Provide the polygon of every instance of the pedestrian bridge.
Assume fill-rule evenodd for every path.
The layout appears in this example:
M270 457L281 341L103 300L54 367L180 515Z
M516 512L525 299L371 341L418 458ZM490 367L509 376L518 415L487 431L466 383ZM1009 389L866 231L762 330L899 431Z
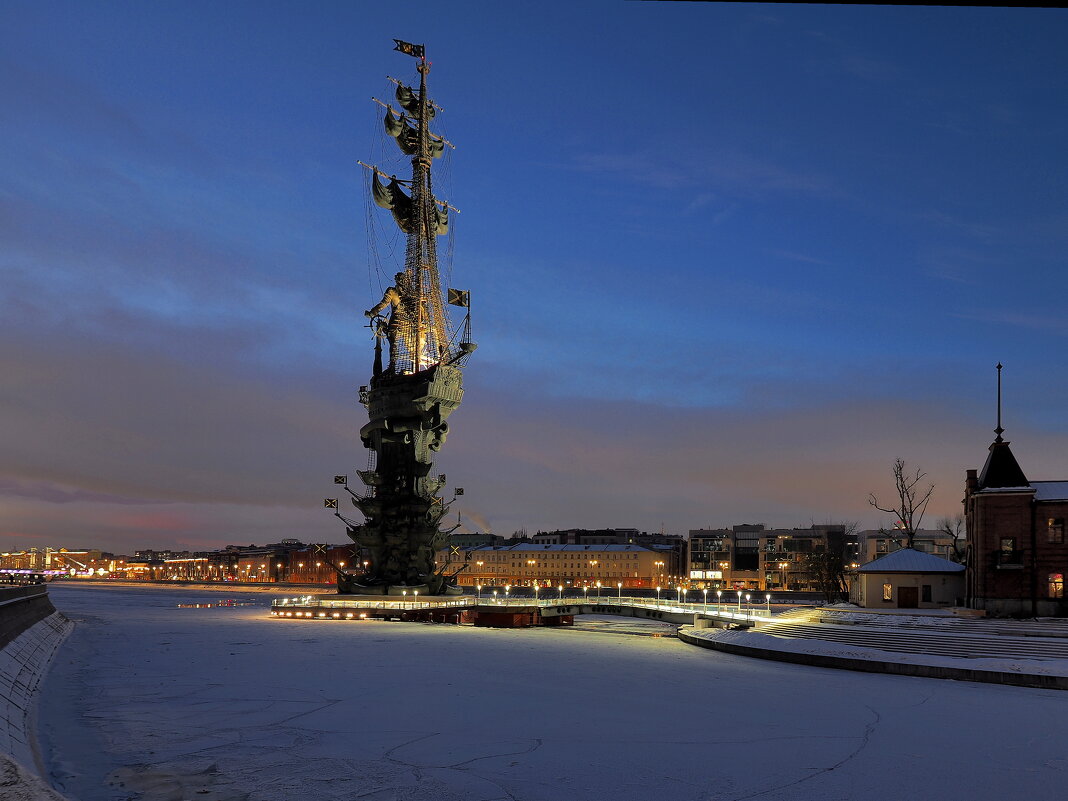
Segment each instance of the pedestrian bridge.
M438 598L318 595L277 599L272 602L271 614L276 617L301 619L346 620L386 619L431 620L442 622L477 622L478 617L502 619L510 615L530 615L531 622L519 625L557 625L576 615L617 615L699 627L711 625L748 627L771 622L770 604L704 602L692 603L671 599L620 596L607 598L541 597L537 598L479 597Z

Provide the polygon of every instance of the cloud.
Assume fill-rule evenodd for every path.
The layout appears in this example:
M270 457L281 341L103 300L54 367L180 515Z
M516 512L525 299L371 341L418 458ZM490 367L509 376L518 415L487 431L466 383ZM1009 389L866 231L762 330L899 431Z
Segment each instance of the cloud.
M715 155L705 160L680 161L667 150L637 150L626 152L589 152L576 154L570 162L547 165L561 170L617 176L631 183L660 190L708 190L711 186L716 196L754 199L777 195L794 195L839 198L847 195L835 179L816 170L787 167L765 158L755 156L721 142L703 149L713 151Z
M833 266L833 262L820 258L808 255L784 250L774 249L767 251L771 254L788 260L827 266Z
M997 324L1061 335L1068 335L1068 320L1059 314L1044 314L1032 312L1017 313L1001 310L984 310L965 313L956 313L952 315L959 319L979 321L985 324Z

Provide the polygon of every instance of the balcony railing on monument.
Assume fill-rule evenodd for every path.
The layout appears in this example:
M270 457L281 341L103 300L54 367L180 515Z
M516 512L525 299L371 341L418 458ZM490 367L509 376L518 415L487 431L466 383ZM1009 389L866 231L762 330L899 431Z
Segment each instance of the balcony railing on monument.
M1022 569L1024 565L1023 551L1013 550L1011 551L996 551L996 569Z

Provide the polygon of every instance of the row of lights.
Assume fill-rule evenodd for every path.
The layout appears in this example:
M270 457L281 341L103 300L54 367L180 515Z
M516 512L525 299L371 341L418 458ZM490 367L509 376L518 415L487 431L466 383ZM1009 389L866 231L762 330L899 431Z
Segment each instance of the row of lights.
M318 618L347 619L366 619L368 614L360 612L358 616L351 612L345 613L335 612L329 615L325 612L320 612L316 613L299 611L295 612L288 611L284 612L280 611L272 610L272 615L283 617L310 618Z

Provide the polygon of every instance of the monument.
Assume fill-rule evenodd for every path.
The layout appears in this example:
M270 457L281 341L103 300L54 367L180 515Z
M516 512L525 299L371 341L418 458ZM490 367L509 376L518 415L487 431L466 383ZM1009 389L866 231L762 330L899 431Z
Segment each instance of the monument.
M450 288L444 295L438 265L437 238L448 233L451 205L434 197L431 166L452 144L430 132L430 123L442 109L426 94L429 69L424 47L396 40L396 50L417 59L418 89L393 78L397 106L374 99L384 110L384 129L404 155L411 156L411 180L404 180L359 161L370 173L370 192L376 205L389 211L406 238L404 264L377 304L364 313L374 334L374 360L369 384L360 388L360 402L366 407L369 419L359 432L362 443L370 451L368 469L356 471L364 491L352 491L345 476L335 476L365 520L359 524L339 514L336 498L325 501L346 524L348 536L370 557L359 563L364 571L336 568L339 594L443 596L461 593L452 578L435 567L435 552L444 546L449 531L440 527L451 503L441 496L447 477L432 474L434 456L444 445L449 429L448 419L463 399L463 367L476 346L470 339L470 293ZM466 316L457 326L450 324L448 306L463 308ZM388 349L388 362L383 363L383 349Z

